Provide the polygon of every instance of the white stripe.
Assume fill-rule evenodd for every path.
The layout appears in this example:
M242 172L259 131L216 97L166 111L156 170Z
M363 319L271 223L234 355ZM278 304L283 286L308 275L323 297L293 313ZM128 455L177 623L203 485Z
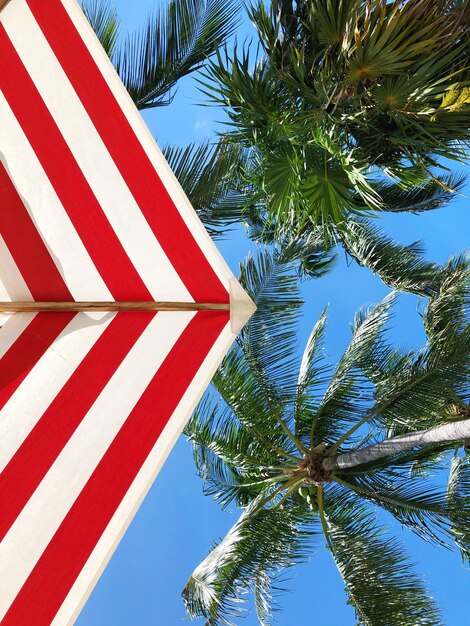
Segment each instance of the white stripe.
M24 0L17 0L14 11L9 12L3 20L3 24L21 59L56 123L106 216L134 266L155 300L192 301L191 297L152 231L87 113Z
M148 127L136 108L104 50L97 40L96 36L78 4L75 0L61 0L66 10L87 47L91 52L94 60L112 91L118 103L123 110L143 148L171 197L176 207L203 253L207 258L215 273L227 290L233 274L199 219L178 181L169 167Z
M33 297L24 279L4 240L0 233L0 279L9 296L8 300L19 301L32 301Z
M149 490L172 448L221 361L235 338L228 324L215 342L199 370L191 382L173 414L112 518L51 624L51 626L61 626L73 624L118 544Z
M89 301L94 300L109 301L114 299L97 270L54 190L33 150L3 94L0 91L0 135L2 139L0 158L24 203L57 268L75 300Z
M5 537L0 546L0 620L2 619L40 557L103 456L174 344L195 313L158 313L135 344L61 453Z
M0 233L0 301L5 302L14 300L17 301L32 301L33 298L3 238ZM0 327L5 324L10 317L12 313L0 313Z
M79 313L72 320L36 364L0 412L0 472L1 472L70 377L115 316L115 313L105 313L93 314Z
M18 313L11 316L3 326L0 331L0 360L13 345L35 317L37 313Z

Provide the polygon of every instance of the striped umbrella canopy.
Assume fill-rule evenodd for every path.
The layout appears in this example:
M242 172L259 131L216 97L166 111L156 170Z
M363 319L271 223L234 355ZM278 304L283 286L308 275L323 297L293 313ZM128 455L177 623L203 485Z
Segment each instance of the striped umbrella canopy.
M174 177L75 0L0 0L0 295L3 325L0 332L0 618L1 626L61 626L73 622L233 339L255 308L219 254Z

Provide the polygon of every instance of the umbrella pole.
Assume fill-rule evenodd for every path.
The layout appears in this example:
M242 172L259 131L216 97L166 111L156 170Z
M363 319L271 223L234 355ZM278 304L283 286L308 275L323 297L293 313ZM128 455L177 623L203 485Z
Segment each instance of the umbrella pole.
M0 302L0 313L37 312L100 312L117 311L140 312L148 311L152 312L161 311L202 311L206 310L225 311L230 311L230 304L226 303L173 302L142 301L118 302L114 301L108 302L42 302L27 301L23 302Z

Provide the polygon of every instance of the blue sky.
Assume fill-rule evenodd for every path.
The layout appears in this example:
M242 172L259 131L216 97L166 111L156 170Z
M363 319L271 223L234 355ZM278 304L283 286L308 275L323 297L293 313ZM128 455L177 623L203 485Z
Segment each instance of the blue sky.
M224 535L237 517L237 513L222 513L212 501L202 495L200 480L196 477L189 444L181 437L76 622L77 626L176 626L184 623L185 615L180 593L185 581L216 539ZM303 295L306 301L299 336L299 353L316 319L326 303L330 303L329 315L328 350L333 360L342 352L350 336L349 324L356 310L365 303L377 302L389 291L377 278L355 264L348 265L341 256L332 272L324 279L303 283ZM292 570L287 585L292 591L283 596L284 612L279 614L277 623L283 626L293 626L299 623L321 623L324 618L333 626L355 626L352 608L346 605L342 581L320 538L310 563ZM468 246L470 226L468 197L463 196L441 211L418 216L402 215L389 216L381 220L383 228L401 243L410 243L419 239L425 242L428 258L441 262ZM458 554L434 549L394 524L393 531L403 539L443 610L448 626L468 626L468 596L470 572L462 567ZM196 106L203 99L194 88L194 79L185 80L171 106L145 113L145 118L160 145L171 143L180 145L205 139L217 128L214 119L221 119L221 112L213 108ZM398 346L418 346L423 338L416 297L402 296L396 312L392 334ZM142 22L154 3L150 0L116 1L124 30ZM238 274L238 265L252 246L239 232L218 245L234 272ZM253 617L239 622L247 626L256 626L257 620ZM251 33L247 24L242 32Z

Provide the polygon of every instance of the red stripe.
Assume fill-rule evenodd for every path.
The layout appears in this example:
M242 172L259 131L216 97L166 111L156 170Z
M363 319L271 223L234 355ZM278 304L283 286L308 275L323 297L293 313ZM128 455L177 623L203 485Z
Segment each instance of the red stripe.
M0 360L0 410L13 394L30 371L74 317L76 313L38 313L15 342Z
M62 4L59 0L26 0L45 36L92 120L96 128L159 242L195 301L228 302L228 294L213 270L175 206L108 85Z
M4 27L0 23L0 57L2 61L2 69L0 73L0 87L51 183L97 269L116 300L152 300L151 296L125 252L53 119L21 61L6 33ZM51 3L46 2L48 11Z
M155 313L120 313L113 320L96 342L0 475L0 541L1 541L70 438L131 348L154 317Z
M196 315L183 333L116 437L49 544L2 621L2 626L16 626L27 624L38 626L48 626L53 619L144 462L215 341L228 321L228 314L215 312L201 312Z
M1 204L0 217L0 232L13 258L34 299L38 301L60 300L69 301L73 299L64 281L52 259L31 218L24 204L10 179L4 167L0 162L0 200Z

